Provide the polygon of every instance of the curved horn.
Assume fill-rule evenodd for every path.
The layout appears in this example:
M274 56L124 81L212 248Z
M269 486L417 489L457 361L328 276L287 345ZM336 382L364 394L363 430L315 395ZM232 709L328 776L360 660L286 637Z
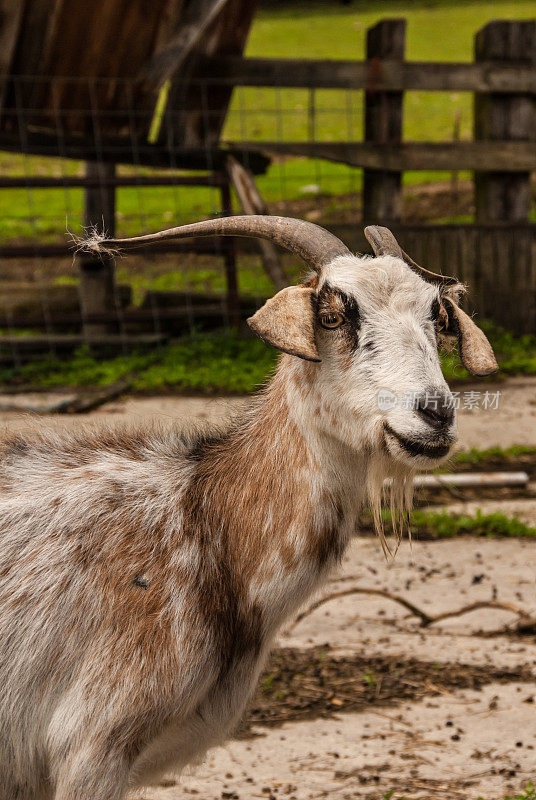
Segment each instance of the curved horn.
M441 275L431 272L421 267L403 251L393 234L389 229L381 226L367 226L364 231L367 239L371 245L376 256L387 255L395 256L405 261L411 269L428 282L442 286L450 285L459 282L454 278Z
M256 237L268 239L300 257L313 269L318 270L338 256L351 254L347 247L336 237L326 230L312 223L293 218L263 215L244 215L207 220L170 229L151 234L124 239L107 239L102 236L91 236L81 243L80 250L92 253L110 253L119 250L146 246L165 241L193 237L223 236Z

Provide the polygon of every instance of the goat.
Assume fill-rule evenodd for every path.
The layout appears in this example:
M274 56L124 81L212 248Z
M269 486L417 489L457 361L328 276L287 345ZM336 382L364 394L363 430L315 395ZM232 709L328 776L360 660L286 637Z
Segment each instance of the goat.
M127 792L201 759L208 748L223 741L238 723L278 630L337 565L353 532L358 511L367 500L378 510L383 479L391 475L396 505L404 504L404 488L416 467L432 467L448 453L456 437L455 415L436 351L438 334L458 337L462 362L477 375L487 375L498 367L487 339L456 303L459 286L453 279L426 272L405 255L387 228L365 229L377 257L356 257L333 235L310 223L285 218L254 216L207 221L131 240L92 240L84 246L96 253L186 236L223 234L266 237L301 256L313 270L303 284L282 289L248 320L252 330L283 353L274 375L246 413L227 430L193 436L156 428L130 431L12 436L1 443L0 557L0 800L121 800ZM399 397L410 390L417 402L381 411L376 396L383 387ZM435 409L426 399L433 393L443 401Z

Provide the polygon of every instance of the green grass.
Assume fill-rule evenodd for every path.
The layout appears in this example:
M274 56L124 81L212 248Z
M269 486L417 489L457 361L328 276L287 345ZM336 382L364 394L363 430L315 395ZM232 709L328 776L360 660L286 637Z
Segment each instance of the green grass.
M370 0L346 6L333 2L316 2L291 3L271 8L261 8L252 27L246 52L250 56L340 59L364 59L366 30L383 18L404 17L407 21L406 58L410 60L469 61L473 59L474 33L491 19L518 19L534 17L534 4L528 0L490 1L458 0L414 0L410 3L399 0ZM294 112L285 115L279 132L290 139L307 139L307 92L303 90L248 89L235 96L225 131L227 138L237 139L255 135L271 138L278 133L274 110L279 106ZM469 138L472 130L472 101L469 93L435 93L407 92L405 99L404 136L407 140L436 141L452 139L455 115L460 114L461 138ZM361 138L363 123L362 93L319 89L316 93L316 107L319 118L316 133L319 139ZM248 113L246 125L240 117L240 101Z
M437 512L415 509L411 512L410 523L411 534L416 538L438 540L467 536L493 538L536 538L536 527L525 524L515 517L509 517L499 512L485 514L478 508L475 515L456 514L445 511ZM391 524L391 512L387 509L381 512L388 531ZM365 530L372 525L371 513L366 511L362 520Z
M414 60L472 61L473 34L492 18L524 19L536 16L532 0L505 0L494 2L463 0L415 0L411 4L393 0L377 0L345 6L326 0L260 9L254 21L247 47L247 55L256 56L351 59L363 59L366 29L382 18L402 16L408 20L406 58ZM284 137L290 140L308 140L308 92L304 90L284 90L245 88L235 90L224 132L224 140L268 140ZM117 193L117 231L122 237L210 216L220 210L218 191L205 188L120 188ZM66 227L79 233L83 202L81 190L12 189L2 191L5 212L0 220L0 241L37 238L48 241L63 237ZM319 160L293 159L272 164L266 175L259 178L259 189L268 202L299 198L304 185L318 184L324 194L337 195L360 191L362 171ZM404 137L409 140L431 141L452 140L455 118L459 118L461 139L469 139L472 131L472 101L469 93L436 93L408 92L405 97ZM320 89L314 94L317 117L315 135L318 140L361 140L363 125L363 93ZM0 153L0 172L5 175L76 175L83 171L80 162ZM443 179L446 173L405 173L404 182L410 184Z
M29 384L44 388L60 386L77 387L94 385L104 386L128 375L133 375L132 391L149 393L163 391L206 393L251 393L263 382L273 369L277 359L277 352L256 338L243 338L223 330L179 340L151 351L111 358L95 357L83 348L70 357L37 361L15 368L0 368L0 385ZM519 371L525 374L536 374L536 337L517 339L499 329L488 326L488 333L498 355L501 368L505 365L508 373L513 373L513 364L517 364ZM457 380L462 380L464 375L471 378L457 363L457 355L448 353L445 363L447 376L454 374ZM459 454L458 458L478 458L474 455Z
M24 365L19 369L0 369L0 385L29 384L42 388L63 387L105 386L127 376L132 376L132 391L151 392L164 392L170 390L178 392L244 394L252 392L264 381L275 365L277 354L258 339L244 339L231 335L212 334L204 335L164 346L153 351L112 358L95 357L82 348L69 358L37 361Z
M412 512L411 519L411 529L413 534L417 536L422 535L430 536L436 539L445 539L468 535L482 537L527 537L532 538L536 537L536 528L523 523L518 519L508 517L501 513L484 514L478 509L475 516L452 514L445 512L436 512L422 511L417 509Z
M258 339L241 339L231 336L225 338L213 336L207 336L182 344L168 346L163 352L161 359L137 378L133 385L134 390L149 391L168 389L183 391L205 392L249 393L255 390L266 378L275 366L276 355Z
M476 466L491 459L506 460L515 459L525 455L536 455L536 446L515 445L507 448L494 447L482 450L474 448L456 453L453 459L453 464L468 464Z

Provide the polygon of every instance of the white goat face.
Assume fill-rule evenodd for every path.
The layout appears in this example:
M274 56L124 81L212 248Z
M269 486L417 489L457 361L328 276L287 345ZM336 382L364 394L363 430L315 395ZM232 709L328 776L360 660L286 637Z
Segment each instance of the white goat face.
M453 398L441 372L438 350L438 319L441 306L438 287L426 282L400 259L390 256L376 258L340 257L325 268L316 287L315 338L321 362L318 366L317 388L340 422L339 433L349 446L383 446L395 460L413 466L431 467L448 454L457 436Z
M307 424L315 424L353 449L372 448L387 454L398 463L413 467L430 467L447 455L456 439L456 421L452 396L441 372L438 350L438 321L441 305L438 287L425 281L400 259L389 255L373 258L348 256L338 257L322 269L319 276L303 285L282 290L249 320L251 326L264 340L286 352L317 364L304 371L296 358L295 379L310 382L300 388L309 395L314 416Z

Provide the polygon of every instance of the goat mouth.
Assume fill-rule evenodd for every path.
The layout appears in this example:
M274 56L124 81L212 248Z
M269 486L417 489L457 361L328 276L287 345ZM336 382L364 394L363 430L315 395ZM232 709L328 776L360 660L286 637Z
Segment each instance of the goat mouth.
M387 424L385 424L385 429L388 434L393 437L404 451L409 455L416 457L424 457L433 460L441 459L448 454L451 448L451 443L446 443L432 444L413 439L410 439L402 435L397 432Z

